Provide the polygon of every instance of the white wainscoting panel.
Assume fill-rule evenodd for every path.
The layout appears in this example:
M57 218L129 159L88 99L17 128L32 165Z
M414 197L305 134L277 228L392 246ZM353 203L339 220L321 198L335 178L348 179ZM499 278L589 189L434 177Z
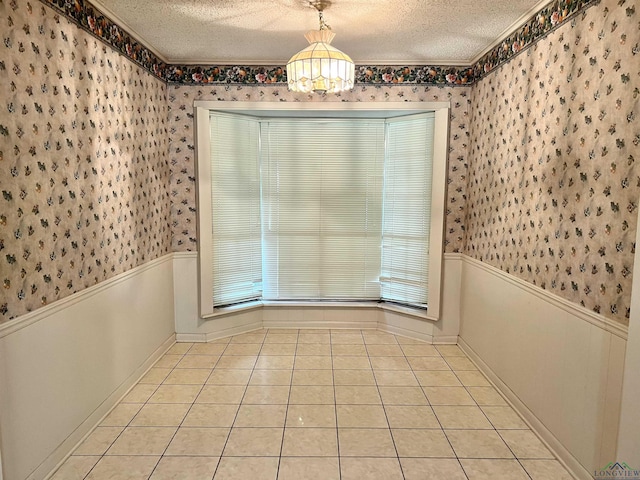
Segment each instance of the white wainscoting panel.
M173 274L174 302L175 330L177 334L188 333L192 334L199 333L207 333L198 331L199 324L198 295L198 256L197 252L182 252L173 254Z
M632 292L631 297L630 320L623 380L623 396L621 404L620 426L618 442L618 452L617 461L626 463L635 469L640 469L640 410L639 406L640 392L640 249L636 248L634 259ZM636 246L640 245L640 227L636 232Z
M623 398L621 406L619 445L617 460L626 463L634 468L640 468L640 302L632 303L631 312L631 322L629 330L629 340L625 364L623 388ZM640 275L633 278L640 280ZM640 287L638 293L640 296Z
M172 255L167 255L0 326L0 413L2 457L5 478L13 480L43 479L116 403L121 397L174 341Z
M377 327L379 311L378 307L319 306L315 301L313 306L289 306L265 305L262 312L264 328L328 328L339 329L344 328L373 329Z
M176 340L180 342L204 342L257 329L262 327L262 317L261 308L256 308L204 319L200 318L198 294L198 252L173 253L173 277L175 304L175 324Z
M460 331L460 304L461 282L463 256L459 253L444 254L444 264L442 290L441 313L441 317L439 321L435 323L433 333L434 343L457 343L457 339Z
M377 328L391 333L419 339L430 343L443 344L455 344L458 338L460 319L460 288L462 255L457 253L444 254L442 286L440 304L440 319L435 321L420 318L391 309L381 309Z
M596 314L478 261L463 256L461 296L461 342L478 361L484 364L495 381L503 386L504 393L517 401L530 415L530 423L539 424L537 430L549 444L559 446L556 451L580 478L591 478L586 475L614 460L620 408L622 373L626 343L626 329Z

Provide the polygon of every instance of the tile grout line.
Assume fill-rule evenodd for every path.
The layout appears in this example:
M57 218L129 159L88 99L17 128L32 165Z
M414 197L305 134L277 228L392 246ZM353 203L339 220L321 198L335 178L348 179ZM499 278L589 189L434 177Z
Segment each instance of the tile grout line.
M444 428L431 403L431 402L419 380L418 379L418 383L425 396L437 422L440 427L440 430L447 441L462 472L465 477L469 480L469 478L461 462L459 457L446 433ZM444 359L440 351L434 346L440 358ZM414 367L408 362L412 372L415 374ZM451 368L449 369L453 372Z
M466 477L469 478L469 477L457 453L444 429L443 430L444 434L451 447L453 451L457 461L461 469ZM446 363L449 368L455 377L460 381L455 371L446 359L444 355L438 350L442 358ZM464 385L460 382L465 390L471 397L477 407L482 411L482 410L473 397L468 391ZM491 422L489 422L492 426ZM486 414L485 417L486 419ZM484 416L484 412L483 413Z
M164 450L154 468L149 476L150 479L164 457L172 442L175 438L179 430L183 424L189 413L193 408L199 396L202 392L220 359L223 355L230 343L229 341L224 348L216 361L210 370L209 374L205 380L196 396L194 398L177 428ZM178 366L182 360L186 357L188 353L194 346L193 342L190 348L183 354L182 358L174 367L163 381L162 385L174 370L179 370ZM221 455L218 459L218 465L222 456Z
M198 398L208 383L207 383L213 374L217 365L231 343L231 337L222 350L216 361L213 366L202 387L194 399L186 414L181 423L182 425L192 409L196 402ZM222 459L222 452L226 444L226 440L218 458L218 462L216 464L216 468L212 477L213 479ZM231 431L231 426L227 435L227 441ZM238 414L239 406L237 411L236 409L236 415Z
M387 424L388 429L396 455L396 459L398 463L403 480L406 478L402 465L396 443L387 414L384 401L378 384L378 380L375 374L375 371L371 362L368 345L363 334L363 341L365 345L365 349L367 353L367 357L372 370L372 374L380 400ZM406 358L403 351L403 356L406 362ZM399 345L396 338L396 345Z
M337 396L336 391L335 376L335 372L333 360L333 345L332 334L329 330L329 352L331 360L331 372L332 383L334 394L334 407L335 423L336 441L337 449L338 471L338 475L340 480L342 480L342 471L341 464L342 466L340 451L339 426L338 423Z
M487 419L494 428L494 430L498 436L504 443L527 476L531 479L532 476L522 463L520 459L504 439L497 428L493 424L487 416L482 407L475 399L468 388L473 386L464 384L458 375L457 371L452 369L453 373L463 386L469 395L471 395L474 400ZM521 418L517 411L510 405L499 390L493 386L491 384L486 377L477 367L476 370L467 370L470 371L476 371L483 377L487 384L486 387L495 390L497 394L501 397L504 402L504 406L512 408L518 417ZM531 431L536 438L539 439L537 434L527 425L527 429L516 429L519 430ZM553 460L557 461L557 458L550 452ZM464 358L470 360L466 354ZM494 405L498 407L503 405ZM493 406L491 405L483 405L486 406Z
M142 402L142 406L123 428L122 430L116 437L109 445L96 463L87 473L83 478L87 478L95 468L102 459L107 456L108 451L122 435L125 431L125 430L131 426L131 424L139 413L143 410L146 405L149 405L149 401L170 374L176 369L177 365L186 355L188 351L192 348L193 344L183 353L179 354L181 358L170 370L166 377L160 383L156 385L154 390L144 402ZM162 458L161 454L149 476L150 478L153 473L157 467ZM144 376L133 386L146 385L140 382ZM156 366L154 365L163 357L161 357L149 368L149 371ZM120 401L116 406L120 405L127 402ZM95 431L101 425L99 424L92 430ZM168 354L167 351L163 356ZM170 348L172 348L177 344L175 344ZM145 375L149 373L147 372ZM168 443L167 446L168 449Z
M493 429L463 429L466 430L473 430L494 431L498 437L502 441L512 454L514 460L516 460L529 479L531 477L509 445L504 440L495 426L484 411L481 406L469 391L468 386L463 383L457 372L447 360L443 354L443 358L464 389L470 395L474 402ZM484 374L477 369L475 370L462 370L462 369L458 371L477 371L484 377ZM477 458L468 458L477 460L488 459L488 457L479 457ZM512 460L512 459L496 458L492 458L492 460ZM469 358L466 355L458 357L462 358ZM459 463L461 463L456 453L456 458L458 458ZM462 467L466 476L466 470ZM500 392L498 392L499 396Z
M230 425L228 434L223 446L220 452L219 458L215 469L213 473L212 480L214 479L217 474L223 459L223 455L226 448L233 429L239 413L241 405L249 385L249 383L257 362L257 358L256 358L243 393L242 397L239 402L235 413L234 418ZM236 336L231 336L227 345L220 356L221 359L229 345L231 345L232 339ZM264 337L261 346L261 350L264 343ZM214 366L211 374L213 374ZM215 363L218 364L219 360ZM265 336L266 339L266 333Z
M293 383L293 377L297 355L298 342L299 336L299 329L296 335L296 340L294 354L293 364L291 368L291 376L289 382L289 389L285 411L284 420L282 430L282 437L276 472L276 480L279 476L283 450L286 431L286 427L290 402ZM270 331L270 328L267 332L267 336Z
M525 474L530 478L528 473L520 463L517 458L515 454L512 450L500 435L498 431L493 424L484 411L481 406L469 391L466 385L462 384L464 388L468 395L470 395L476 405L482 413L492 427L497 436L500 438L512 454L514 458L520 465ZM449 366L450 366L451 370L458 380L462 383L462 382L457 374L457 370L454 369L451 364L447 361L443 355L443 357ZM466 470L462 467L465 474L466 476ZM469 358L465 356L464 358ZM486 431L491 431L490 429ZM484 459L484 457L480 459Z

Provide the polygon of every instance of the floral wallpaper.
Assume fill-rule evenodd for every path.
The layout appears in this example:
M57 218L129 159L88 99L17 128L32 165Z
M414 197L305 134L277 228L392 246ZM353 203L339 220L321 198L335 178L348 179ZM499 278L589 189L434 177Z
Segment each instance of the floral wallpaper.
M26 313L170 252L169 199L166 185L169 181L166 90L165 84L38 2L0 0L0 22L3 42L0 48L0 322Z
M636 4L629 0L603 0L597 7L589 9L474 85L471 95L472 107L467 214L463 222L467 228L463 252L623 324L628 324L640 178L639 152L640 134L640 34Z
M640 175L634 162L640 137L638 125L639 38L637 6L630 0L559 0L548 5L471 67L413 66L357 66L357 88L340 96L301 96L287 91L283 67L167 65L85 0L0 0L0 20L3 43L0 47L0 227L0 322L6 321L172 251L196 250L193 100L256 101L451 101L451 119L445 252L462 252L624 324L628 322L631 278Z
M461 251L464 234L464 223L465 188L467 181L467 159L469 143L470 87L439 87L410 85L402 86L356 86L352 91L336 95L324 95L310 94L303 98L298 94L290 92L286 87L237 85L233 86L192 86L170 85L168 91L169 115L169 152L171 167L170 195L172 204L171 219L174 251L197 250L196 223L196 190L193 111L193 101L198 100L223 101L261 101L356 102L388 102L392 101L423 102L450 102L451 108L445 244L445 252L457 252Z

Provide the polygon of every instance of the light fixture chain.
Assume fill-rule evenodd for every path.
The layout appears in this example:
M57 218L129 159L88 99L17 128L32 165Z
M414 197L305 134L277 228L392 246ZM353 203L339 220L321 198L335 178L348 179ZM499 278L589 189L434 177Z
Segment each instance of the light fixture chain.
M320 30L331 30L331 29L330 25L326 24L325 20L324 19L323 11L321 10L319 10L319 16Z

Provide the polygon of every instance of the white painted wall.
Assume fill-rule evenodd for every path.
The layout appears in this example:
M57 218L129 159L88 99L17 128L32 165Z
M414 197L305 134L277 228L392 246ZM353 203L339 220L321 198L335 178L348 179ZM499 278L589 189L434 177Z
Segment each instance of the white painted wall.
M626 343L626 329L596 314L480 262L464 257L462 269L460 342L471 356L487 369L487 373L505 392L574 472L581 478L590 478L593 471L615 460L623 367Z
M29 314L17 318L0 326L0 441L5 479L16 480L44 478L139 378L144 372L174 341L172 255L167 255Z

